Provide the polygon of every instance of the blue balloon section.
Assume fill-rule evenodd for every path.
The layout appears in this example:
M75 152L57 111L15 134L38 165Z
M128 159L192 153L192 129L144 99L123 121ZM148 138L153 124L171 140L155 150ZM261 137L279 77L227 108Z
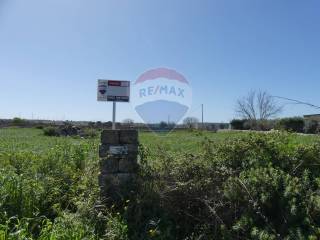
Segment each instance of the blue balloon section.
M155 100L157 101L148 102L135 107L135 109L144 121L151 129L155 130L159 129L160 130L172 130L175 126L175 124L179 122L188 110L188 107L179 103L165 100Z

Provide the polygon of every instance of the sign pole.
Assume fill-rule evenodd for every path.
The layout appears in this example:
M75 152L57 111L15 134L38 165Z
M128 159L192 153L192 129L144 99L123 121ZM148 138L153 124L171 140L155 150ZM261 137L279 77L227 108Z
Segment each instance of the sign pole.
M203 104L201 104L202 118L202 127L201 125L202 129L204 129L204 121L203 108Z
M116 121L115 123L116 119L116 103L117 102L113 101L113 116L112 120L113 118L112 126L112 130L115 130L116 128Z

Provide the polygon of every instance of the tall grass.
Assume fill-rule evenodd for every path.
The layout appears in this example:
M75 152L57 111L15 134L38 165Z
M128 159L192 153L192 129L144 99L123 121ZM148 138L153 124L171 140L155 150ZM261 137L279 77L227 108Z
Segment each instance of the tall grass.
M0 239L39 239L44 240L77 239L142 240L155 239L160 240L181 239L185 240L206 239L320 239L320 200L319 137L280 133L264 134L251 134L240 132L224 132L220 133L202 132L173 132L165 136L158 136L151 133L140 133L140 185L134 197L121 206L108 209L100 204L99 198L98 175L99 171L98 146L99 138L86 139L63 137L46 137L40 129L0 129Z

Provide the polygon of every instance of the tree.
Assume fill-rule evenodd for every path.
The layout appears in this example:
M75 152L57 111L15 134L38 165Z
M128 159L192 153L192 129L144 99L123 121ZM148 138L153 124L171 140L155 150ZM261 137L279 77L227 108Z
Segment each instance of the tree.
M16 117L14 119L13 117L12 124L15 126L22 126L26 125L26 121L23 119Z
M183 120L183 124L187 126L189 128L196 128L199 122L199 120L195 117L188 117Z
M244 125L246 121L245 119L233 119L230 123L232 129L237 130L244 130Z
M236 110L237 114L241 116L243 119L247 119L254 122L258 120L266 120L274 117L278 115L282 110L282 106L278 106L273 96L272 96L265 91L250 91L247 96L237 100L236 106Z
M165 121L161 121L159 124L159 128L161 129L165 129L169 126L168 125Z
M295 132L302 133L304 130L305 123L303 118L301 117L292 117L290 118L284 118L280 119L277 123L277 129L281 129L283 130Z

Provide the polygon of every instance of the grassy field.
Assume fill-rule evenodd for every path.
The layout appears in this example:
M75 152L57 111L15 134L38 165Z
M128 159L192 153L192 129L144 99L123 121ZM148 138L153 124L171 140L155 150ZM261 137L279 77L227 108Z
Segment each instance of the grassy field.
M225 131L216 133L195 131L175 132L161 135L143 132L138 135L143 150L146 154L142 168L143 174L148 180L142 194L134 200L134 204L119 213L111 209L97 210L95 206L99 203L99 193L97 181L99 171L98 152L99 138L86 139L66 137L46 137L40 129L10 128L12 129L0 129L0 239L164 239L200 239L200 236L210 236L202 239L211 239L215 236L224 236L224 239L247 239L246 237L266 234L266 238L252 237L252 239L273 239L274 232L281 232L281 236L300 235L303 240L305 236L318 237L320 232L317 217L320 210L320 198L316 184L319 174L317 169L319 157L318 148L319 136L278 133L256 133ZM241 191L231 184L232 179L239 178L249 185L251 180L261 175L280 170L270 179L275 179L284 174L274 186L267 187L263 190L257 189L272 180L259 184L253 183L251 196L260 199L260 205L272 199L258 194L273 194L293 208L300 209L302 217L309 219L311 227L303 227L300 233L290 229L285 231L274 226L269 226L256 216L252 216L252 209L244 203L246 210L238 210L232 214L232 221L229 214L229 207L237 208L242 200L236 198L230 193ZM297 194L289 198L286 192L276 193L270 191L277 186L287 186L290 191L295 187L303 194L310 197L306 203L300 199ZM216 210L214 215L210 209L218 203L207 197L217 195L217 190L221 196L220 201L225 203L225 209ZM248 224L255 219L259 224L246 230L243 224ZM312 203L306 216L300 206ZM283 213L286 219L298 219L291 213ZM272 222L274 217L266 211L262 214ZM286 184L287 178L298 183L294 186ZM247 170L262 171L255 177ZM309 184L302 180L309 175ZM299 190L303 184L308 191ZM263 171L266 166L274 170ZM249 219L243 219L243 211ZM199 203L194 199L203 199ZM132 216L141 218L132 220ZM302 159L309 163L304 165ZM300 201L301 205L294 205ZM265 209L270 206L266 203ZM264 230L261 226L267 226ZM243 196L243 192L238 195Z
M140 133L140 141L142 144L154 149L161 147L167 151L174 152L182 152L187 153L199 150L202 145L204 140L208 140L212 141L219 142L236 138L250 134L250 132L246 131L220 131L216 133L207 131L203 132L197 131L174 131L167 134L145 133ZM309 144L320 140L320 135L291 134L290 138L292 142L297 144L304 143Z
M174 131L166 134L161 134L150 132L143 132L139 133L139 139L140 143L154 150L161 149L165 149L165 151L179 153L188 153L200 150L204 140L210 140L219 142L247 135L249 132L241 131L222 131L217 133L211 132L189 131ZM90 144L96 147L91 149L93 154L98 152L96 146L99 144L99 138L89 139L54 137L45 137L42 130L29 128L9 128L7 129L0 129L0 139L1 151L21 151L44 152L58 145L68 144L72 144L76 145L81 143ZM305 143L309 144L320 140L320 135L306 135L292 134L290 137L293 143Z

